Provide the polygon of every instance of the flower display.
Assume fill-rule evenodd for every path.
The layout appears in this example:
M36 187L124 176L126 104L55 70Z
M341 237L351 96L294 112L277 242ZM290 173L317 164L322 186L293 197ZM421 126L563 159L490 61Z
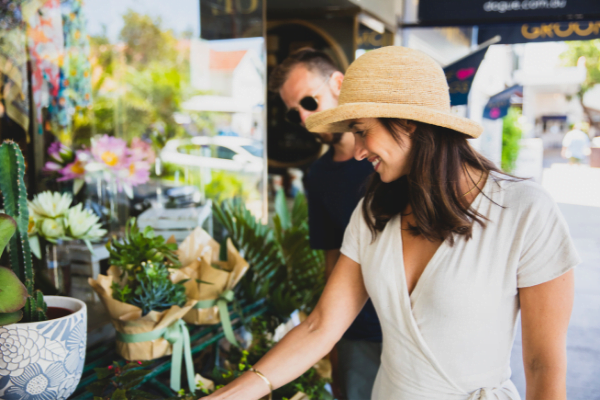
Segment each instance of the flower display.
M68 194L62 194L55 192L45 191L35 196L34 200L28 202L30 212L33 214L35 220L36 217L55 218L62 216L68 210L70 205L72 202L72 197Z
M129 147L124 140L106 135L92 139L91 148L74 151L58 142L53 143L48 150L49 160L43 169L48 172L54 172L59 174L57 181L74 181L74 192L77 193L81 188L85 179L89 174L100 173L105 181L114 180L118 191L125 191L128 197L133 198L133 187L148 182L150 175L150 169L155 160L155 154L150 144L139 138L134 138Z
M55 192L46 191L35 196L33 200L28 202L29 209L31 218L28 231L32 252L41 259L41 250L39 244L38 235L55 244L59 240L67 241L77 239L83 240L91 250L91 242L99 240L106 234L106 230L102 229L98 217L91 211L83 208L81 204L71 207L72 199L71 194L62 194Z

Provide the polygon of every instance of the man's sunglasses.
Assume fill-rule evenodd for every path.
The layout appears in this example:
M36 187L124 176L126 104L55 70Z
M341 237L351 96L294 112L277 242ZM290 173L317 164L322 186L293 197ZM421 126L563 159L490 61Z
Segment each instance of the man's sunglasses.
M310 96L306 96L302 98L299 102L300 107L308 111L316 111L319 105L316 96L320 91L329 81L331 76L326 79L316 91ZM302 120L299 112L297 108L292 108L287 111L285 116L288 121L296 124L300 124Z

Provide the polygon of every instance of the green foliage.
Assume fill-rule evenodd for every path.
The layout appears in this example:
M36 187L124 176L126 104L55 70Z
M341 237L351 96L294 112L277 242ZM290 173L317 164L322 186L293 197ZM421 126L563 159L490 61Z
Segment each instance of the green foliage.
M306 198L302 195L297 195L291 215L290 215L281 192L276 201L276 215L273 221L274 229L262 224L238 201L224 201L220 206L215 204L213 208L216 218L223 224L234 244L241 252L251 266L240 284L243 298L251 302L266 298L274 316L281 320L287 319L294 310L299 309L309 312L314 308L324 286L324 252L312 250L309 245Z
M224 171L214 171L212 174L211 182L205 186L206 197L211 199L217 202L221 202L225 199L231 199L237 197L246 197L247 191L243 188L245 187L244 183L240 178L238 174L231 173Z
M586 63L586 80L581 84L579 93L580 97L595 85L600 83L600 39L593 39L595 40L579 41L570 41L566 42L567 46L567 50L560 55L561 59L564 66L576 66L579 60L582 56L585 57Z
M119 267L127 274L131 274L144 262L150 261L160 263L167 263L169 267L178 268L181 266L176 254L177 246L175 243L166 243L165 239L159 235L155 235L154 231L151 227L147 227L142 231L140 231L135 218L130 218L126 224L124 238L121 240L112 239L105 245L110 254L110 264Z
M213 378L217 388L227 384L247 371L267 353L275 344L265 332L269 331L270 322L262 318L254 318L250 325L253 341L248 350L241 350L237 348L232 348L228 360L229 368L215 368L213 374ZM302 392L308 395L309 399L322 400L334 400L324 387L328 381L320 376L314 368L311 368L297 379L277 389L273 393L273 399L291 398L298 392Z
M154 18L129 10L123 16L123 26L119 35L119 42L124 44L123 48L115 48L104 34L92 37L90 43L92 66L94 71L92 93L93 100L90 111L77 114L73 122L77 144L88 144L91 136L97 133L105 133L128 140L144 135L148 135L157 149L162 148L167 140L183 135L186 131L174 120L174 114L181 111L181 103L195 93L189 83L189 51L181 51L178 47L180 43L172 31L163 29L160 18Z
M184 287L185 280L173 284L169 277L170 273L166 264L159 262L150 262L142 262L140 266L134 269L135 276L130 275L127 279L125 284L122 285L116 282L112 283L113 298L120 301L134 305L142 309L142 315L146 315L151 311L155 311L159 312L167 310L172 306L176 305L180 307L184 306L187 300Z
M43 300L43 296L40 291L34 292L34 280L30 247L28 237L29 215L27 203L27 192L24 181L25 163L22 153L18 145L11 141L4 141L0 146L0 189L6 214L16 222L16 231L9 240L8 244L10 265L13 271L25 286L29 296L26 301L23 311L23 322L33 322L46 320L46 305Z
M103 368L94 368L98 380L87 386L86 390L94 395L94 400L113 400L117 399L132 400L142 400L159 399L160 397L140 390L134 389L143 382L146 376L152 371L146 368L153 363L150 361L131 361L124 365L114 362L110 366Z
M10 314L14 317L13 313L18 312L22 318L22 313L20 310L24 307L28 297L27 289L12 270L4 267L0 267L0 281L2 285L0 289L0 317L6 314ZM0 325L4 325L1 322Z
M505 172L510 173L513 171L517 160L520 148L520 142L522 134L522 129L519 120L522 112L517 108L511 107L503 121L502 144L501 167Z
M12 237L16 231L17 226L15 220L11 217L5 214L0 214L0 257Z

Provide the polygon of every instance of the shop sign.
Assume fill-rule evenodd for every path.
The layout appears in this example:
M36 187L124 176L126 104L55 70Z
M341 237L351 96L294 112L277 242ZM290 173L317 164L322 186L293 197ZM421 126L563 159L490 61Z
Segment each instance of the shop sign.
M525 21L551 21L593 19L600 17L600 1L594 0L516 0L512 1L482 0L419 0L418 15L420 23L444 25L463 24L470 24L477 25L485 23Z
M468 95L477 71L487 51L488 47L486 47L475 52L445 67L444 70L449 87L451 106L466 105L468 101Z
M588 40L600 38L600 20L595 21L579 21L567 22L545 23L536 23L480 26L478 36L478 42L482 43L491 38L497 35L501 36L500 44L509 44L533 42L584 40Z
M229 39L236 38L259 37L263 37L263 20L264 0L200 0L201 38L206 40Z
M491 97L485 107L483 117L487 119L494 120L500 119L507 115L509 108L511 104L511 98L516 95L521 96L523 91L523 87L519 85L515 85Z

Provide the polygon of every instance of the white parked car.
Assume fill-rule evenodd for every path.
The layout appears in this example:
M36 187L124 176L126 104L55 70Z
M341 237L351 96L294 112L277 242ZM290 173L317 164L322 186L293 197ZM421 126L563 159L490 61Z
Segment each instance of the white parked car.
M217 136L213 137L200 136L184 139L174 139L167 142L161 153L161 161L184 166L208 168L218 170L234 171L254 173L262 172L264 167L263 154L263 143L252 139L230 136Z

